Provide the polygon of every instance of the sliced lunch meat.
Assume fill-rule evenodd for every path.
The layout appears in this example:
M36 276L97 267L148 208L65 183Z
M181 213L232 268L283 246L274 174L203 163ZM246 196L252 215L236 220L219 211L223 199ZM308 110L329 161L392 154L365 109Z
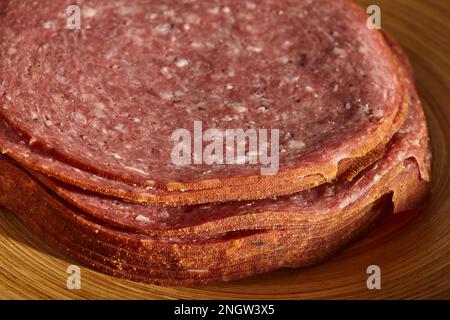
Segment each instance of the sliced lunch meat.
M407 123L389 144L385 157L352 181L341 180L335 183L325 184L293 195L281 197L275 200L271 199L237 202L168 208L133 204L68 187L35 172L33 174L46 185L71 203L101 220L132 231L147 234L185 235L237 230L242 229L289 228L308 223L310 219L319 220L330 212L356 210L369 204L379 197L384 183L403 166L403 161L408 158L415 158L420 165L423 179L429 181L428 167L425 162L429 154L427 133L422 110L415 98Z
M55 177L88 189L116 196L123 193L128 200L164 204L191 204L212 201L258 199L297 192L334 179L349 170L356 174L380 157L378 150L395 134L405 114L405 102L396 63L381 34L366 27L366 16L360 8L346 0L292 1L284 0L230 1L78 1L81 17L80 29L67 28L69 1L52 1L12 0L7 2L0 19L0 114L34 150L48 154L47 158L33 158L36 167ZM188 129L194 151L194 121L201 121L203 130L212 129L275 129L279 130L279 162L273 175L261 176L263 164L207 164L178 164L171 157L174 146L171 136L178 129ZM103 187L89 179L84 183L83 172L90 172L110 181ZM155 193L127 192L120 182L156 190ZM263 148L256 150L244 149L244 160L261 156ZM80 172L61 168L60 162L76 167ZM200 141L200 149L209 143Z
M430 184L431 156L429 137L423 110L413 82L413 71L405 54L392 38L366 26L366 13L348 0L220 0L198 1L186 0L68 1L0 0L0 153L0 205L15 213L25 224L56 249L96 270L121 278L159 285L199 285L238 279L285 267L302 267L321 262L389 214L418 208L427 196ZM254 130L259 149L246 146L240 155L229 151L237 148L221 135L227 130ZM183 164L173 160L180 153L173 135L182 133L190 144ZM205 158L213 144L215 164ZM248 164L246 160L265 158L270 162ZM237 138L237 142L246 141L245 134ZM268 141L258 141L266 132ZM278 133L280 144L273 144Z
M195 234L210 234L240 230L273 229L287 229L302 225L307 225L313 221L317 222L327 218L331 212L340 212L357 211L368 206L385 193L384 186L403 169L405 160L410 158L417 162L423 181L430 181L430 151L428 132L422 107L414 87L406 58L399 52L403 65L401 73L409 99L409 114L403 126L388 144L383 158L351 181L342 180L326 184L292 195L271 199L190 206L170 208L145 206L121 201L66 186L56 181L31 171L41 182L72 204L98 219L124 229L139 233L170 236L183 236Z

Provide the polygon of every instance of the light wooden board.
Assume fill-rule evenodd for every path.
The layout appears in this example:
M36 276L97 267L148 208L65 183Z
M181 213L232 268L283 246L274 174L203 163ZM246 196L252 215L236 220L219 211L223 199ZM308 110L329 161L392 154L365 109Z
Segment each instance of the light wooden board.
M110 277L82 267L82 289L71 291L66 288L66 268L75 262L63 256L46 245L19 222L12 213L0 209L0 298L43 299L95 299L114 298L159 299L164 298L207 299L211 298L228 299L264 298L289 299L314 298L450 298L450 93L450 0L387 0L383 1L359 1L360 5L378 4L382 11L382 27L393 35L407 51L415 68L419 90L425 106L431 132L434 156L432 196L426 209L418 216L410 215L397 215L380 231L375 232L360 242L348 248L329 262L306 269L284 269L249 279L200 288L170 288L139 284ZM381 269L382 290L368 290L366 286L366 267L373 264L379 265Z

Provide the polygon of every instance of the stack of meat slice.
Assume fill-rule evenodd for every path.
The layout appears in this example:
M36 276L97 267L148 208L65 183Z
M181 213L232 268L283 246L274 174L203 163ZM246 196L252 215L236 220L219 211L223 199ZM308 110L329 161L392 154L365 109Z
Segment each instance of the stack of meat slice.
M74 8L69 1L0 1L0 151L0 204L17 214L31 228L55 247L93 268L122 278L165 285L194 285L241 278L283 267L300 267L320 262L373 225L386 210L405 211L417 207L428 192L431 159L427 129L422 107L414 87L412 71L406 56L391 38L368 26L366 13L347 0L290 1L286 0L238 1L130 1L80 0ZM280 134L277 171L264 175L259 164L248 164L251 154L248 148L244 163L207 163L194 154L194 164L174 163L172 133L179 129L191 129L197 120L205 129L278 129ZM80 13L79 26L71 25Z

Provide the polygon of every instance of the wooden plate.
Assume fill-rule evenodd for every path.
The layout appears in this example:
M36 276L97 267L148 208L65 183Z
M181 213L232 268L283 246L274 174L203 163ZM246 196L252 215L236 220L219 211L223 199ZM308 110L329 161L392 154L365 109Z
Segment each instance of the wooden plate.
M70 290L66 289L67 267L75 262L63 256L45 244L31 232L11 213L1 209L0 214L0 298L19 298L23 299L50 298L64 299L141 298L230 299L262 298L289 299L312 298L450 298L450 89L450 0L403 0L357 1L365 7L371 4L379 4L382 14L382 27L394 36L407 51L415 68L419 90L425 106L433 145L433 187L430 202L421 214L402 214L392 217L382 229L373 233L360 242L348 248L329 262L306 269L284 269L249 279L200 288L170 288L139 284L110 277L82 267L81 290ZM366 285L367 275L366 270L369 265L378 265L381 269L381 290L368 290Z

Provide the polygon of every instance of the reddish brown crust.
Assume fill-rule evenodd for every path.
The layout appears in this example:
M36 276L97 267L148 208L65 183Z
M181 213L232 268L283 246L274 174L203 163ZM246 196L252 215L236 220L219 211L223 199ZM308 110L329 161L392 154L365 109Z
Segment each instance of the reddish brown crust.
M281 267L297 267L310 265L319 262L329 256L339 247L369 225L378 216L379 212L375 211L363 215L363 218L350 228L344 229L324 237L311 240L295 241L291 243L291 249L286 248L275 250L269 253L252 256L249 260L240 262L236 261L229 265L218 269L211 269L198 275L197 273L185 270L173 272L158 268L142 267L142 261L132 262L132 252L121 263L109 258L107 253L100 253L84 248L81 255L74 244L63 244L53 238L54 244L79 260L96 269L118 277L142 282L165 285L199 285L221 281L227 281L241 278L269 271ZM289 239L293 231L287 231L283 233ZM329 241L330 237L336 239L330 245ZM308 249L314 243L314 248Z
M205 245L192 244L170 245L166 249L164 244L157 241L151 246L152 240L142 242L134 236L121 233L85 220L79 213L74 212L40 187L26 173L2 159L1 189L5 191L1 196L2 204L14 211L28 224L45 239L70 255L95 268L113 275L145 282L176 285L199 284L239 278L286 266L301 266L317 262L332 252L349 238L364 230L367 226L364 222L373 220L367 210L341 217L330 216L328 223L314 228L286 231L273 231L233 240ZM404 171L385 188L396 193L399 187L405 191L405 183L412 181L425 188L427 183L420 179L416 165L412 162L407 164ZM422 193L418 194L410 193L407 198L421 200ZM27 196L22 203L17 201L17 194ZM191 269L209 270L207 272L190 272ZM254 249L244 244L248 241L253 244ZM31 202L36 197L41 200ZM34 203L34 207L27 206Z
M234 214L230 212L229 216L224 217L203 223L176 229L153 229L133 228L128 225L123 224L119 224L115 221L107 219L86 204L78 201L71 194L52 183L52 181L37 175L38 179L51 189L74 205L90 215L98 219L103 220L125 230L147 235L169 237L187 237L216 234L222 232L229 232L242 230L287 229L305 227L312 223L327 223L329 214L337 216L345 213L358 212L371 204L386 193L383 187L386 184L396 176L402 168L402 163L400 162L391 168L380 179L376 185L373 185L369 191L357 199L353 204L343 208L339 208L326 214L303 214L297 211L274 211L268 210L260 212L252 212L250 208L246 214ZM187 213L185 214L195 214L195 211ZM215 211L214 206L209 210ZM34 175L37 173L30 172Z

